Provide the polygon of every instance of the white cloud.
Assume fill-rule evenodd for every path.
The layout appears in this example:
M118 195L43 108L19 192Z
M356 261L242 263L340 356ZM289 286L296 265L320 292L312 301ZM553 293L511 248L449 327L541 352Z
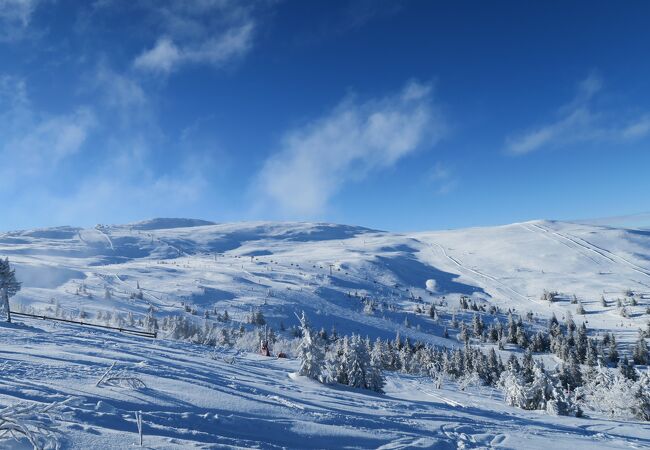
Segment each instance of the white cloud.
M135 59L134 64L135 68L157 72L168 73L183 59L181 52L169 38L164 37L159 39L153 48L142 53Z
M352 98L345 99L331 112L305 126L288 132L283 138L280 150L267 159L256 180L256 191L260 198L260 204L268 207L269 211L280 209L282 213L292 215L317 215L326 208L328 200L334 195L349 181L363 179L371 172L393 166L397 161L419 149L434 145L444 134L445 126L441 117L432 104L430 85L412 82L397 94L361 103Z
M572 101L558 109L556 120L510 136L506 140L506 152L513 155L521 155L530 153L546 147L563 147L577 143L600 142L620 143L631 140L643 138L650 135L650 114L644 114L639 117L626 117L625 111L620 111L610 108L597 108L594 104L603 87L602 79L594 75L590 75L578 85L577 94Z
M207 64L218 68L245 55L251 49L256 24L251 12L243 3L226 1L202 1L173 3L164 7L154 7L153 11L160 20L162 33L152 47L141 52L135 59L133 64L136 69L161 74L167 74L187 64Z
M650 134L650 114L640 117L640 118L623 129L622 136L627 139L635 139L643 137Z

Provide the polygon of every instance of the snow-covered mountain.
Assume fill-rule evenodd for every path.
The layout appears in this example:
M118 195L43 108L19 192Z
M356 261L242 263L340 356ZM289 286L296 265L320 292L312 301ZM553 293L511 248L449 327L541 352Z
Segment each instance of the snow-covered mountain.
M481 305L498 307L502 318L509 309L522 316L530 312L539 325L553 314L563 320L570 311L577 322L586 321L592 334L614 331L623 348L633 342L650 317L650 231L551 221L535 221L496 227L430 232L395 233L335 224L254 222L222 224L190 219L156 219L127 225L98 225L91 229L64 227L8 232L0 235L0 256L9 258L24 288L11 300L13 310L93 319L109 313L143 318L152 309L159 319L180 315L199 321L227 311L234 323L246 323L253 310L262 313L268 326L278 331L298 324L296 314L304 310L315 328L387 339L399 334L412 340L444 347L462 346L456 338L443 336L451 317L471 319L472 314L458 308L461 297ZM650 445L650 429L633 423L598 419L554 418L507 407L489 391L464 392L448 386L436 391L423 379L391 373L384 396L336 387L329 387L291 375L297 362L219 352L207 347L161 339L155 342L99 331L26 319L23 325L1 326L4 387L0 404L18 400L52 401L71 395L81 399L70 409L82 425L69 425L69 448L124 448L136 440L132 411L142 410L152 448L280 447L300 448L357 447L388 448L547 447L549 439L562 438L566 446L639 447ZM113 360L140 376L148 388L132 390L94 385ZM616 300L631 295L636 300L623 318ZM418 312L433 302L441 313L437 320ZM539 299L544 291L558 291L558 300L552 303ZM576 317L576 300L587 312Z
M497 227L434 232L392 233L351 226L311 223L256 223L212 224L197 220L159 219L122 226L98 226L91 229L64 227L13 232L0 235L0 254L9 257L24 285L14 302L41 309L55 300L71 313L82 308L87 312L115 309L142 315L151 304L161 309L161 314L179 312L186 303L200 309L225 309L236 316L247 314L252 307L260 308L272 325L295 322L294 312L304 309L319 326L335 326L343 331L395 332L419 297L427 302L445 296L454 307L461 294L492 304L549 317L553 311L560 317L571 307L568 301L550 305L539 300L544 289L555 290L568 296L576 295L584 304L592 327L627 330L646 325L641 305L633 309L630 319L622 323L615 307L601 307L600 297L621 298L628 289L643 296L650 295L650 235L648 231L545 221L536 221ZM367 316L360 302L349 301L348 293L399 306L393 311ZM138 286L143 290L143 300L130 298ZM76 295L81 283L92 300ZM425 329L429 323L413 317L413 324ZM435 292L426 289L426 280L435 280ZM107 287L112 294L110 299L104 298Z

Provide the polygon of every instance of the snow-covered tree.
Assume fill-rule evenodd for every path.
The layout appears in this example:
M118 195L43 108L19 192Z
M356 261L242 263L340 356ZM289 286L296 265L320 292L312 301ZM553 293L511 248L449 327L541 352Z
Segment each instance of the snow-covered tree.
M302 337L298 349L298 356L300 360L300 365L299 374L322 382L326 379L323 374L324 360L324 353L322 343L318 337L317 333L313 332L303 311L300 319L300 328Z
M649 360L649 355L648 346L645 337L645 335L642 330L639 330L639 335L633 351L633 357L634 363L640 365L644 365L648 364Z
M345 353L348 376L348 385L357 388L366 388L366 370L370 363L370 358L359 335L353 334L350 340L349 352Z
M15 269L12 269L10 264L8 258L2 260L0 257L0 306L7 316L7 322L11 322L9 299L21 290L21 283L16 280L15 273Z
M576 396L581 399L581 403L590 409L607 414L611 417L634 417L644 420L650 420L650 376L647 371L641 374L637 381L630 379L619 372L602 367L598 367L593 377L576 390Z
M499 382L499 386L503 391L506 404L516 407L526 409L534 409L529 407L528 391L527 390L525 381L521 375L517 371L514 367L510 366L501 376Z

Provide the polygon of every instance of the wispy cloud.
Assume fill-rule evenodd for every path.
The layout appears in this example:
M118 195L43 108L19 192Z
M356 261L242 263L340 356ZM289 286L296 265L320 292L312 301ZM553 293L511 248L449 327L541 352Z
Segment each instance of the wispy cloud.
M452 170L448 167L439 162L438 162L428 171L425 182L435 187L435 193L439 195L444 195L449 193L456 189L458 182L457 178Z
M110 221L116 218L133 220L146 216L190 212L198 203L206 204L214 193L208 174L216 173L214 161L204 139L202 149L197 149L195 135L185 133L179 139L161 134L155 117L147 105L148 99L132 79L115 73L106 66L100 66L92 75L84 88L84 94L103 94L103 100L91 106L75 105L69 112L54 114L40 110L32 103L27 83L21 78L0 75L0 154L0 200L11 199L6 212L13 222L33 223L43 220L51 224ZM174 163L165 168L157 164L161 157L159 144L164 141L170 146L193 151L165 157ZM71 178L66 169L74 166L75 173ZM33 205L33 209L24 208L25 204Z
M401 159L419 149L433 146L445 133L445 122L432 103L432 86L411 81L399 93L361 103L352 96L345 99L330 112L306 125L285 134L280 149L267 160L257 177L255 189L261 203L270 211L280 210L284 215L315 215L321 213L326 207L329 199L350 181L364 179L372 172L391 167Z
M620 143L631 140L643 138L650 135L650 113L630 115L614 108L600 107L596 106L597 97L601 94L603 87L603 81L598 76L590 75L578 85L576 96L568 103L557 110L555 120L509 136L506 140L506 152L513 155L522 155L546 148L558 148L581 143L609 142L614 143Z
M159 18L160 26L159 35L151 47L143 50L135 59L133 64L136 69L159 74L167 74L185 65L194 64L206 64L218 68L245 55L252 47L256 23L250 7L241 2L234 2L226 0L216 1L199 1L171 3L161 6L154 6L152 12Z
M73 191L63 195L51 192L43 192L31 195L31 201L36 200L44 208L55 223L78 223L79 218L91 218L96 222L111 223L117 220L135 220L147 217L180 214L191 214L190 211L197 202L205 201L204 195L208 186L207 172L211 166L209 160L203 159L199 161L192 157L183 158L175 172L166 174L151 171L148 167L152 154L144 158L139 154L125 152L108 161L104 168L83 180Z
M80 107L70 113L64 114L50 114L34 111L27 93L26 85L23 79L9 76L0 76L0 120L4 125L0 130L0 155L2 183L5 187L24 176L39 176L45 171L53 171L61 161L79 152L96 123L93 111L85 107Z
M33 14L38 5L42 1L38 0L0 0L0 41L11 41L19 39L24 36L29 25Z

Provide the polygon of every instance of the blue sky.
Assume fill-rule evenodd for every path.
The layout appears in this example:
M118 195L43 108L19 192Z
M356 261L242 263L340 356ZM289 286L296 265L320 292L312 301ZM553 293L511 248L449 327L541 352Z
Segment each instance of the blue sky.
M421 230L497 224L541 218L574 219L623 215L650 210L650 39L648 2L541 2L329 1L325 2L200 0L169 2L149 0L80 2L57 0L0 0L0 230L69 224L123 223L153 217L193 217L221 221L254 220L322 220L394 230Z

